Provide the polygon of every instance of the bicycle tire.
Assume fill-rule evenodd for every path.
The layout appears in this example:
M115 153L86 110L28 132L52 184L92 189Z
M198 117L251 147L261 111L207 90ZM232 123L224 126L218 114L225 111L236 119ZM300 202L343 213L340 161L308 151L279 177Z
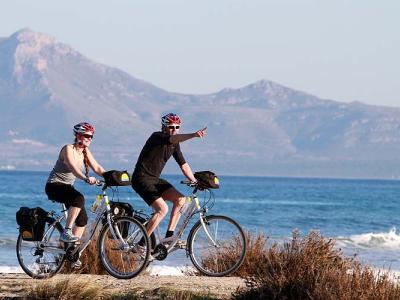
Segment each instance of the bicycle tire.
M235 221L229 217L217 215L212 215L203 217L209 233L218 246L217 248L208 237L200 221L200 219L192 228L187 239L188 249L188 253L193 264L198 271L204 275L217 277L226 276L236 271L242 264L245 258L247 245L245 235L240 225Z
M55 221L52 217L45 220L47 228L44 235L47 238L47 242L42 240L40 241L27 241L23 239L21 234L18 235L16 246L16 252L18 261L21 267L26 274L35 279L47 279L57 274L63 265L65 260L65 254L60 254L64 252L64 244L58 240L63 230L62 224L57 223L53 226L51 226ZM54 247L60 250L61 253L55 253L49 250L47 252L46 248L50 249L50 247ZM50 234L49 231L53 229L54 229Z
M99 237L98 251L101 262L106 271L115 278L122 279L129 279L139 275L142 270L147 266L150 254L150 242L145 228L139 221L132 217L124 216L112 219L114 231L118 229L127 247L123 247L120 242L120 240L115 240L110 231L110 227L108 223L101 230ZM144 240L144 245L139 247L138 242L143 238ZM126 233L123 228L128 228Z

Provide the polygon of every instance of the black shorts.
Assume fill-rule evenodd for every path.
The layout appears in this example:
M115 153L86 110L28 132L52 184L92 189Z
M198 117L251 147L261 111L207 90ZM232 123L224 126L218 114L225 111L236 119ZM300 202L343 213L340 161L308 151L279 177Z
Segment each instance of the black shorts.
M64 184L60 183L46 183L45 191L49 199L60 203L64 203L67 209L71 206L80 208L81 209L76 219L75 224L78 226L86 226L88 219L87 214L84 205L84 196L71 185Z
M144 200L149 206L157 199L161 197L164 192L173 187L169 182L163 179L159 179L157 178L153 179L145 178L140 178L138 179L132 179L132 187Z

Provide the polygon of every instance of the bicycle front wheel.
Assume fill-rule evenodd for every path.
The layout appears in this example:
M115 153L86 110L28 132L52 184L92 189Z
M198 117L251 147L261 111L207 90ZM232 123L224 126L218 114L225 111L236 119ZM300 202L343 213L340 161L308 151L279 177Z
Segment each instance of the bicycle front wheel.
M225 276L234 272L240 267L244 260L246 252L246 241L244 233L239 224L229 217L223 216L203 216L205 228L199 220L193 227L188 237L188 247L189 255L194 266L202 273L209 276Z
M63 229L60 223L53 225L54 219L46 222L47 229L42 240L40 241L33 241L23 240L21 233L18 237L16 246L17 258L20 265L26 274L35 279L43 279L52 277L59 271L63 264L65 257L64 245L59 239Z
M111 229L108 223L103 227L99 237L99 254L103 266L109 274L119 279L129 279L136 276L146 267L150 252L150 243L145 227L138 221L131 217L123 216L125 217L114 218L112 228L116 234L116 238L112 233Z

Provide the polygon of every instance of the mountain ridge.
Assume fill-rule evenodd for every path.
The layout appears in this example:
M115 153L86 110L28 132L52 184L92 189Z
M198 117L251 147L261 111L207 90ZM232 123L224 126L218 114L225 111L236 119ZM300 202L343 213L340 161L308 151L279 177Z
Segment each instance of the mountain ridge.
M205 140L183 143L182 147L195 169L213 169L228 174L348 177L387 177L400 176L395 166L399 161L396 153L400 148L400 108L367 105L359 102L346 103L325 99L263 79L236 89L226 88L214 93L195 95L169 92L118 69L92 61L70 47L45 34L35 32L30 29L23 29L6 38L0 38L0 144L5 150L0 156L0 170L13 166L17 169L48 169L54 163L60 146L72 140L71 125L84 120L94 123L97 129L93 149L98 159L111 168L120 167L131 170L140 150L150 133L160 129L160 115L172 111L183 115L183 132L196 130L206 125L210 128ZM180 172L172 162L166 170L173 173Z

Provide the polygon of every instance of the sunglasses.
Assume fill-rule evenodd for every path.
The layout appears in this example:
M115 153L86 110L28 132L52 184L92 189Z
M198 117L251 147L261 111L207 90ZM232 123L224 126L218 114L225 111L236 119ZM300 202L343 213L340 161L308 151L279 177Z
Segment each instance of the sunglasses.
M89 138L92 139L93 137L93 135L87 134L82 134L82 136L89 139Z
M167 127L170 129L178 129L181 127L179 126L171 126L173 125Z

